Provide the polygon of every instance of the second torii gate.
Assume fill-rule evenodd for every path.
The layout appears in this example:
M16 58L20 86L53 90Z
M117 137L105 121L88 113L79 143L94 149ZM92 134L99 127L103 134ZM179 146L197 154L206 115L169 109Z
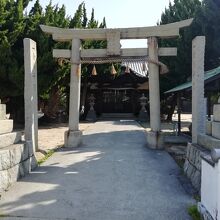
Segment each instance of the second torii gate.
M79 129L80 86L81 74L81 62L86 60L115 59L127 59L138 58L143 59L145 58L148 63L149 79L150 114L150 121L151 131L147 133L147 140L149 147L156 148L162 148L161 136L162 138L160 127L160 98L159 75L159 67L161 64L158 59L159 56L177 56L177 48L158 48L158 38L162 38L165 39L178 37L180 28L186 27L191 25L193 19L189 19L178 22L165 25L147 27L127 28L105 29L66 29L41 25L41 28L45 33L52 34L54 40L64 42L72 42L72 46L71 50L55 49L53 51L53 57L70 59L71 65L70 95L69 120L69 129L65 134L65 147L76 147L82 142L82 133ZM148 39L148 48L128 49L121 49L120 40L123 39ZM81 40L107 40L107 49L81 49Z

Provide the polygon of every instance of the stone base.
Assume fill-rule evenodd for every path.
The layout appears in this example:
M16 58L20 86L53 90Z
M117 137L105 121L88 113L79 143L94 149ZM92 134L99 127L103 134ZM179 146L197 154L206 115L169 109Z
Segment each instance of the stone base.
M4 104L0 104L0 120L5 120L6 118L6 105Z
M220 122L217 122L213 121L212 124L212 136L218 139L220 139Z
M0 148L3 148L17 143L21 141L21 139L22 133L20 132L11 132L13 133L1 134L0 135Z
M88 121L96 121L97 119L96 112L93 110L89 110L87 114L86 119Z
M78 147L82 142L82 131L78 131L80 130L76 131L66 131L65 134L65 138L64 136L65 142L65 147Z
M208 135L212 135L212 121L206 121L206 134Z
M20 178L26 175L27 174L37 166L37 162L34 156L31 157L29 156L28 147L25 143L18 143L20 144L16 144L9 146L8 146L0 150L0 193L8 189L8 187L14 183Z
M140 111L138 118L138 120L142 122L146 122L149 121L149 117L147 111Z
M164 149L165 147L164 140L164 136L162 132L147 131L146 133L147 139L147 144L149 148L156 149Z
M200 193L201 187L201 156L209 154L209 153L210 152L203 148L198 145L192 144L193 143L188 143L187 149L186 158L184 165L184 172L186 175L190 180L193 186L197 191L199 193Z
M13 120L0 120L0 134L3 134L12 132L13 128Z
M211 136L203 134L199 134L198 137L198 144L203 147L209 150L212 150L214 148L220 148L220 140Z

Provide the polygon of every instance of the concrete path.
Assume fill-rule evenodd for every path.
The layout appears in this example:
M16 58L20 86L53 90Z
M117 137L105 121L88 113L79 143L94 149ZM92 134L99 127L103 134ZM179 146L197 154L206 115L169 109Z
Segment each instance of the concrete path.
M105 122L98 122L88 128L84 132L83 144L80 148L74 149L63 149L56 153L30 175L20 181L11 187L9 191L2 195L0 207L1 213L10 216L2 219L12 220L25 219L35 220L40 219L42 220L47 219L55 220L60 219L83 220L185 220L190 219L187 213L187 207L194 202L184 191L177 178L180 171L175 163L167 153L162 151L154 151L147 148L143 129L134 121L109 121Z

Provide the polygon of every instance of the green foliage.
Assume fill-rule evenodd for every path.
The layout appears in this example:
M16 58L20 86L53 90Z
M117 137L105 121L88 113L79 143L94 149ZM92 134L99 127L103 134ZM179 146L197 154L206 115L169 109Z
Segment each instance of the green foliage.
M190 216L191 216L193 220L201 220L202 219L200 213L199 213L196 205L192 205L194 206L190 206L188 209L188 212Z
M170 73L162 77L161 76L161 81L162 93L167 90L179 84L187 81L191 77L192 55L191 57L192 49L192 41L195 36L199 36L203 35L206 36L206 44L205 67L206 70L214 68L220 65L220 37L220 6L219 1L213 0L203 0L202 3L198 0L174 0L173 4L170 3L168 9L167 7L161 16L161 20L160 24L165 24L182 20L190 18L194 18L193 24L190 27L180 31L180 37L176 40L160 40L160 46L176 46L178 49L178 56L175 58L162 58L161 60L169 66Z
M55 153L55 150L49 150L42 159L41 159L37 161L38 165L41 165L43 163L50 157Z
M42 32L39 25L42 24L65 28L103 28L107 26L104 18L103 21L99 26L99 22L95 20L94 10L92 10L91 19L87 18L85 2L81 3L72 18L66 14L65 6L58 7L58 5L53 5L51 0L48 4L44 11L39 0L36 0L34 5L29 12L24 14L24 11L30 0L0 0L0 64L0 98L23 96L24 85L23 46L23 38L30 38L37 42L38 62L38 88L39 96L44 99L50 97L51 90L55 87L62 93L68 92L69 81L70 65L59 66L52 56L52 48L70 48L70 43L66 43L54 42L51 37ZM102 41L90 41L82 43L84 48L99 48L103 47L107 44ZM88 71L87 65L82 68L82 74L86 75Z

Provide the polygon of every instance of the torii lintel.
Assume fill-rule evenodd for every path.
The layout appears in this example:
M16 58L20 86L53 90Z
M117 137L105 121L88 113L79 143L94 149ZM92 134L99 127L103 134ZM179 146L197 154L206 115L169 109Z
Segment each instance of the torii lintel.
M194 19L188 19L181 21L164 25L153 26L145 27L121 28L116 28L112 29L110 28L103 29L99 28L93 29L70 29L60 28L44 25L40 25L41 28L43 32L50 34L52 34L54 40L63 42L68 41L70 41L75 38L85 40L90 39L99 40L103 40L108 38L109 33L113 32L115 33L119 33L120 40L121 39L146 39L150 37L169 38L179 37L179 30L182 28L190 26L193 20Z

